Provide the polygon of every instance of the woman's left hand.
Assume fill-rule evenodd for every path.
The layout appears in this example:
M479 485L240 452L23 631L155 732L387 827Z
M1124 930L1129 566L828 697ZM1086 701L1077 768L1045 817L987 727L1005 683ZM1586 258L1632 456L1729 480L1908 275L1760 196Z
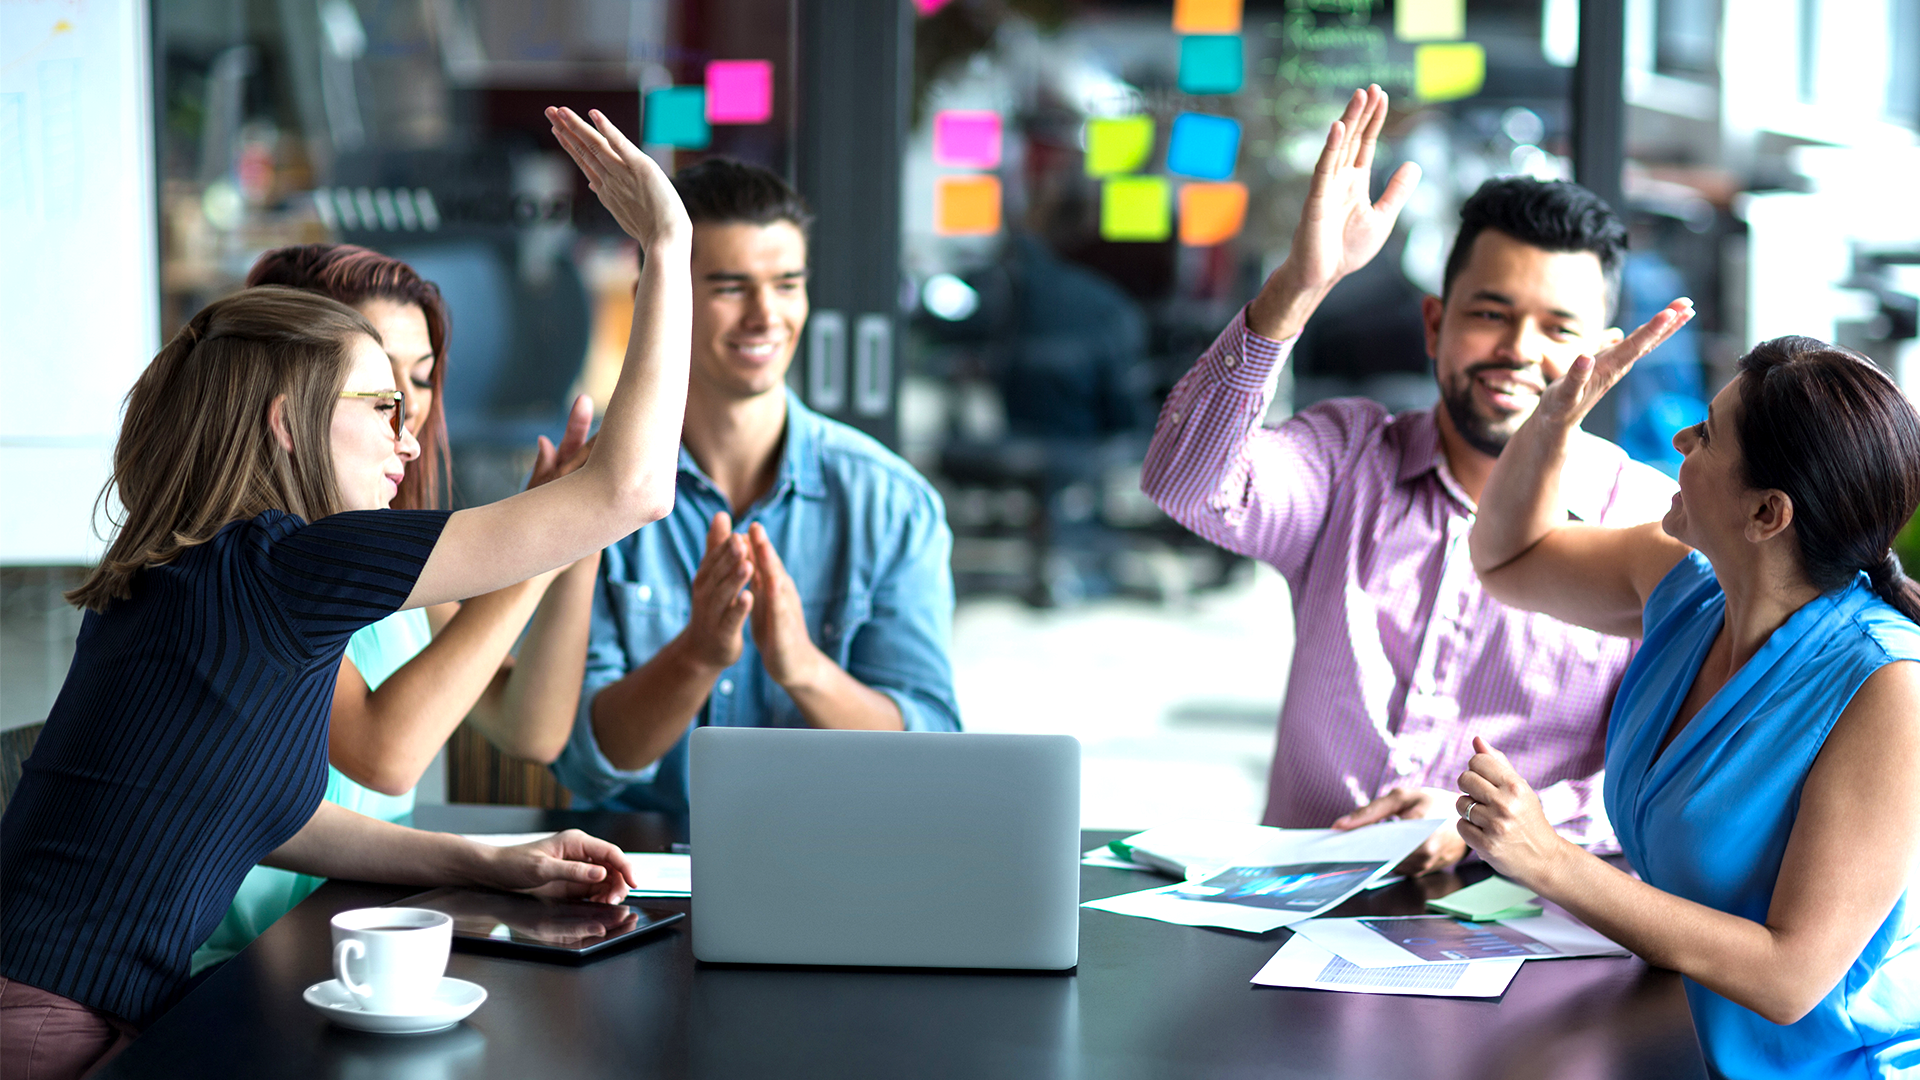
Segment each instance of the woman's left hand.
M527 892L547 898L620 903L637 879L620 849L610 843L571 829L528 844L492 849L479 883L496 888Z
M1547 820L1538 796L1505 756L1477 735L1473 741L1476 752L1458 779L1463 794L1455 804L1461 819L1456 825L1464 841L1501 874L1523 885L1535 886L1554 859L1560 856L1569 844L1557 834Z

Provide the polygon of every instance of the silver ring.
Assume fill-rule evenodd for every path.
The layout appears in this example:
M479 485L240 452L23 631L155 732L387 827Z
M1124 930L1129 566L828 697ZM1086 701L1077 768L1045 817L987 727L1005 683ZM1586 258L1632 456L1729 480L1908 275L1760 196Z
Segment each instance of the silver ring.
M1474 824L1472 817L1472 810L1479 805L1477 801L1471 800L1463 816L1465 821L1469 824Z

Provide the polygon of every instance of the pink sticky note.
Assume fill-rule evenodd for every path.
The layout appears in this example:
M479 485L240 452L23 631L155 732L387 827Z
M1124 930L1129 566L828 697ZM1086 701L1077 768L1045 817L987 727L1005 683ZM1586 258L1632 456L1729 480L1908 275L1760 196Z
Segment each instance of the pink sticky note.
M715 124L758 124L768 122L772 115L773 87L773 70L771 61L755 60L710 61L706 67L706 105L708 122Z
M996 169L1001 161L1002 143L1002 124L1000 116L995 112L979 110L945 110L936 114L934 124L934 157L937 165L949 167L979 169Z
M932 15L949 4L952 0L914 0L917 9L920 16L924 17Z

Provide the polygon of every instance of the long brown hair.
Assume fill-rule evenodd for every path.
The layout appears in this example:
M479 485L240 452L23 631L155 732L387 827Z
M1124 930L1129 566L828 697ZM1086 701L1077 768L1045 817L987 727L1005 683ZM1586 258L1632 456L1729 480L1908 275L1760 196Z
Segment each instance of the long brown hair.
M440 509L443 488L450 487L450 464L442 400L451 319L439 288L401 261L363 247L344 244L309 244L284 247L266 252L257 260L247 278L247 286L280 285L319 292L353 307L373 298L419 307L425 319L434 362L429 379L432 401L419 435L420 457L407 467L392 506L401 509Z
M155 357L130 390L106 492L116 488L123 513L105 557L66 599L79 606L102 612L112 600L131 597L133 578L145 567L169 563L186 549L209 540L228 524L276 508L311 521L335 512L339 506L331 454L331 424L357 335L380 339L370 322L351 308L314 292L280 287L252 288L205 306ZM268 424L271 404L280 395L292 453L283 448Z

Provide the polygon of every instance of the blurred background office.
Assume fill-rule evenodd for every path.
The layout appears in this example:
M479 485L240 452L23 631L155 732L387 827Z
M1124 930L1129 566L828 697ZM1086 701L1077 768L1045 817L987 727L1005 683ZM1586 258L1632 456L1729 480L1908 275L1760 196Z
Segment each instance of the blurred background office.
M1580 179L1626 211L1634 234L1620 325L1632 326L1677 293L1694 297L1701 317L1634 373L1593 426L1647 462L1673 469L1672 431L1696 420L1747 345L1785 332L1820 334L1865 351L1910 387L1920 378L1920 199L1920 0L1243 0L109 0L88 4L0 0L0 516L0 731L40 722L62 680L80 618L58 598L102 548L89 526L124 391L159 343L199 306L236 288L260 251L312 240L360 243L407 260L446 291L454 316L446 399L457 506L492 500L518 488L535 434L556 431L573 392L606 396L624 349L634 252L549 138L542 106L598 107L673 167L723 153L787 174L816 207L811 320L792 383L810 404L895 446L940 486L956 536L955 676L970 730L1071 732L1086 744L1086 826L1140 827L1181 815L1257 819L1293 635L1285 582L1184 533L1138 494L1139 465L1163 395L1282 257L1325 129L1352 87L1378 81L1395 98L1378 169L1418 160L1426 177L1383 255L1331 295L1297 349L1267 422L1321 398L1360 393L1402 410L1434 401L1417 300L1438 287L1460 200L1494 174Z

